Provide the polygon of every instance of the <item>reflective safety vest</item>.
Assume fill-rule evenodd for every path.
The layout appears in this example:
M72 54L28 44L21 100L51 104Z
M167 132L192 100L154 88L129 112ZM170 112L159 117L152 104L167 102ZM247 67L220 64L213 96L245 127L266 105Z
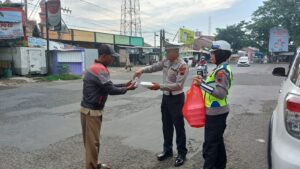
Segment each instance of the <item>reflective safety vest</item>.
M216 73L221 70L225 70L230 75L230 79L228 79L229 83L229 88L231 87L232 75L232 71L230 65L226 64L221 64L223 65L220 65L208 76L206 80L206 84L215 88L216 88ZM205 92L204 96L205 102L205 106L208 108L212 108L223 107L228 105L227 100L227 95L225 98L221 99L219 99L215 97L207 92Z

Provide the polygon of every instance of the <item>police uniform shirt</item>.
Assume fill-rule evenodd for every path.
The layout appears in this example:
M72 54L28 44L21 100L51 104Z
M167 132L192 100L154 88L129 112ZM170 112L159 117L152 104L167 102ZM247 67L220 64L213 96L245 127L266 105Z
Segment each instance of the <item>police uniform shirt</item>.
M173 62L170 61L166 59L160 62L154 64L150 66L145 67L143 70L144 73L150 73L159 71L163 70L163 84L160 84L160 88L166 96L167 95L177 95L183 92L183 87L189 71L189 69L185 61L179 58Z

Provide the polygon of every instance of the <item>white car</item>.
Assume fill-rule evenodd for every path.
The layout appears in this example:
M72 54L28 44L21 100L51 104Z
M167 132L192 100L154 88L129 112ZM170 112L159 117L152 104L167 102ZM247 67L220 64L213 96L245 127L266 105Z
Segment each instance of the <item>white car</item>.
M237 66L250 66L250 62L248 57L246 56L242 56L238 59Z
M193 56L186 56L181 58L185 61L186 61L189 67L193 67L192 66L194 58Z
M278 76L283 76L287 77L283 83L282 88L280 92L277 105L272 115L270 122L269 128L268 151L268 157L269 169L300 169L300 48L299 48L296 56L288 74L285 74L285 68L280 67L273 70L273 75Z

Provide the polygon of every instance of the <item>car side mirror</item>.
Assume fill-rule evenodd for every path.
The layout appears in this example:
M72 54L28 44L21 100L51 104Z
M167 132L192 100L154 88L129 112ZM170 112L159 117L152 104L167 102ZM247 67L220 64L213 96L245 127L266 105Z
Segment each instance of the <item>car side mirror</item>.
M285 68L281 67L276 67L278 68L274 68L272 72L272 75L277 76L281 76L286 77L287 76L285 72Z

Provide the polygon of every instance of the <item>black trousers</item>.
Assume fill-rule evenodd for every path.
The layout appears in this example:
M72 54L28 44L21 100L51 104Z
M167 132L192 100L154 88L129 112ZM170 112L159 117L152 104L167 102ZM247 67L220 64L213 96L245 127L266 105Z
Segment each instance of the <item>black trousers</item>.
M185 99L184 93L177 95L166 96L168 95L163 95L162 104L161 103L162 121L163 127L164 147L164 151L171 152L172 152L173 138L174 128L175 126L176 136L176 141L178 153L185 156L187 154L186 141L186 137L184 125L184 121L182 111L183 106L184 102L184 97Z
M204 164L203 169L225 169L226 167L227 159L226 152L223 135L226 127L226 121L228 114L228 113L220 115L215 116L211 116L207 115L206 116L205 135L203 147L203 157L205 161Z

